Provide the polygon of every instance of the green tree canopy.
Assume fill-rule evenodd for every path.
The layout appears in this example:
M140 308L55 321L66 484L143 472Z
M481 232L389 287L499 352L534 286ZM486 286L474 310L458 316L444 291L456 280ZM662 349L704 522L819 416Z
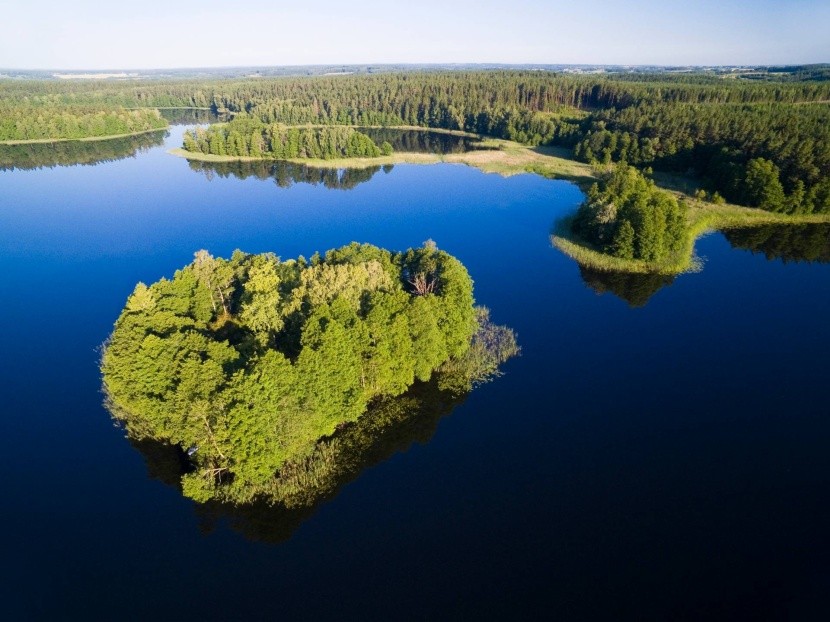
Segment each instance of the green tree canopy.
M416 379L425 380L451 362L463 386L494 374L496 367L481 353L482 329L495 336L487 315L476 314L471 280L462 263L433 244L399 253L355 243L311 259L282 261L273 254L250 255L238 251L228 260L197 251L191 264L150 286L139 283L125 305L102 355L102 371L108 406L130 435L177 445L188 452L195 469L181 480L185 494L201 501L219 497L229 500L248 500L267 493L285 464L299 464L313 453L319 441L362 415L371 401L404 393ZM508 346L493 349L497 361L507 359L517 349L511 332L485 341Z
M684 207L669 193L658 189L653 183L632 167L622 164L600 177L600 182L590 189L586 201L580 206L573 223L574 231L584 239L600 248L604 252L626 259L639 259L651 262L659 262L671 257L681 249L687 235L688 226Z

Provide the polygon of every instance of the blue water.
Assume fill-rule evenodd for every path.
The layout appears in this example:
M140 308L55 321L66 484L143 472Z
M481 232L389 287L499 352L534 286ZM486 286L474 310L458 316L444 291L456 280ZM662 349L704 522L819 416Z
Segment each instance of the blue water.
M180 143L181 128L174 128L166 146L95 166L0 172L0 317L4 330L0 360L3 412L0 418L0 471L5 477L0 513L3 541L0 611L5 619L600 619L801 618L825 611L830 579L830 470L827 354L830 343L830 264L779 262L732 248L719 233L699 241L704 271L679 277L639 308L585 286L577 265L550 246L547 235L555 219L574 210L582 196L575 186L530 175L503 178L460 165L400 165L346 191L299 183L285 189L257 178L207 177L164 151ZM506 375L478 389L439 425L433 438L365 472L278 546L249 540L223 522L205 534L205 524L178 490L148 477L146 464L103 409L96 353L137 281L152 282L186 264L200 247L226 257L236 248L291 257L359 241L401 250L429 239L465 262L475 282L477 301L517 332L524 354L505 365Z

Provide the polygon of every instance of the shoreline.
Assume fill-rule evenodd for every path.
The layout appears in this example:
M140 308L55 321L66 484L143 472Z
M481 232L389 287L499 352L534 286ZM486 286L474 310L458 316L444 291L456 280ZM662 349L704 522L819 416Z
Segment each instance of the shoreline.
M561 179L575 183L583 189L595 179L591 165L578 162L569 157L569 150L550 147L529 147L509 140L486 138L483 143L488 148L453 154L395 152L388 156L369 158L304 159L298 158L280 160L319 168L353 168L362 169L378 166L401 164L424 164L451 163L468 165L487 173L495 173L504 176L533 173L552 179ZM232 162L279 161L271 158L257 158L246 156L223 156L190 152L178 147L167 151L170 155L196 161L213 162ZM440 132L473 137L478 135L450 130ZM386 129L425 129L408 126L394 126Z
M689 230L681 252L673 259L658 263L635 259L624 259L600 252L574 234L570 227L573 215L569 216L558 221L550 238L552 245L582 266L606 272L621 272L639 274L677 275L701 270L702 266L694 251L697 240L708 232L719 232L730 229L749 228L767 225L797 225L830 223L830 214L811 214L795 215L783 214L730 204L716 205L697 200L678 192L689 204Z
M618 258L599 251L573 234L570 228L571 215L558 221L549 238L553 246L581 265L603 271L648 274L676 275L701 270L702 264L695 254L696 240L708 232L773 224L790 225L830 223L830 214L787 215L731 204L717 205L696 199L668 179L656 179L658 187L686 201L689 206L689 231L681 251L674 259L658 263ZM596 179L595 169L591 165L574 160L567 149L552 147L529 147L509 140L484 138L490 148L455 154L438 154L399 152L375 158L341 158L328 160L306 159L289 159L285 161L317 168L363 168L400 164L424 164L450 163L471 166L485 173L494 173L506 177L519 174L535 174L551 179L558 179L574 183L584 192ZM278 161L265 158L222 156L188 152L180 147L167 151L172 155L190 160L213 162L252 161ZM395 126L387 129L425 129L411 126ZM442 130L443 133L460 133L452 130Z
M46 144L60 142L90 142L110 140L129 137L158 132L165 132L169 130L169 125L162 128L157 128L121 134L101 136L76 138L53 138L0 141L0 145L6 145L11 146L29 144Z

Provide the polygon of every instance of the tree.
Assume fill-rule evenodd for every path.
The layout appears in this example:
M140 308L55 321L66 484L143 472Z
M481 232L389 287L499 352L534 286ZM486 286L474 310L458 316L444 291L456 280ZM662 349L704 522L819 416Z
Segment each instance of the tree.
M233 266L228 262L221 259L217 260L205 250L199 250L194 255L193 269L199 283L210 292L212 306L215 314L218 301L221 305L225 315L229 315L229 298L233 291L233 283L235 276Z
M254 259L248 271L247 280L244 285L243 301L240 316L240 320L257 334L261 342L265 344L279 332L285 324L280 310L281 298L279 289L280 279L277 270L277 257L262 254Z
M618 227L612 244L613 254L618 257L626 259L634 259L634 249L635 231L629 220L623 220Z
M763 158L754 158L747 163L743 185L744 204L770 211L782 211L785 207L785 193L779 177L779 169L774 163Z

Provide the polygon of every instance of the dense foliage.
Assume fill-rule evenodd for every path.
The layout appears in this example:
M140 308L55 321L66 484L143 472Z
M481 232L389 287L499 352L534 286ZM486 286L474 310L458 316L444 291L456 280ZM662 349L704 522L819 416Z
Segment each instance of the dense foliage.
M416 380L428 380L435 370L449 364L466 372L468 380L492 372L475 336L486 320L478 321L473 304L472 283L462 263L431 245L394 254L372 246L353 244L310 259L281 261L272 254L250 255L237 251L229 261L199 251L190 265L149 287L139 283L130 297L103 352L102 369L109 407L132 436L152 438L188 449L195 469L182 480L185 494L198 500L217 498L244 502L268 493L285 465L299 463L313 453L319 440L359 417L373 399L401 394ZM496 339L510 350L511 334Z
M573 232L605 252L624 259L638 259L650 262L661 262L676 255L682 249L689 233L685 209L670 193L660 190L637 170L630 166L618 165L600 177L600 182L591 186L586 200L579 208L572 224Z
M427 443L433 435L439 422L467 397L468 393L459 393L441 386L447 373L439 372L428 383L417 382L405 393L399 396L382 398L372 403L366 413L353 423L341 427L330 437L320 441L309 457L282 467L279 477L271 480L267 493L252 502L236 503L219 496L195 507L202 526L211 529L219 520L253 540L278 543L288 539L300 524L316 511L318 507L335 496L344 485L358 477L366 470L417 443ZM129 437L130 442L145 458L149 475L181 490L183 477L193 470L186 454L179 447L150 439Z
M280 159L330 159L348 157L375 157L392 154L391 146L385 143L380 147L366 135L349 127L337 127L289 128L279 124L265 124L249 117L239 116L227 123L210 125L207 129L199 128L185 132L183 147L190 152L224 156L265 157Z
M197 152L257 155L271 149L267 128L282 125L408 125L465 131L517 141L531 145L553 144L575 148L576 156L586 161L619 161L698 176L709 191L741 204L788 213L830 213L830 83L826 79L826 66L790 69L768 68L741 79L710 73L691 74L643 73L595 75L569 75L530 71L422 72L256 79L75 83L40 81L7 81L0 84L1 118L37 124L38 110L82 109L125 113L122 107L199 107L248 117L244 123L262 123L261 128L240 128L232 139L223 131L214 146L194 141ZM336 152L313 138L282 136L278 145L300 141L288 151L304 149L323 154Z
M673 104L658 103L595 112L585 126L584 136L575 144L575 155L583 160L619 161L684 173L691 172L703 178L710 188L735 203L784 213L830 213L830 104L769 103L749 105Z
M440 419L448 414L469 395L470 379L483 379L497 371L497 366L518 352L513 334L509 329L493 325L484 313L479 313L479 326L469 351L486 352L485 365L472 364L480 355L464 355L460 365L444 366L426 382L418 381L402 395L378 397L356 421L338 427L332 435L320 440L308 456L282 464L278 477L271 478L255 499L246 499L243 504L238 497L230 497L220 488L207 504L197 506L201 516L214 518L229 517L250 537L274 542L285 539L317 506L335 496L343 485L359 476L364 470L387 459L396 452L405 451L415 442L426 443L432 436ZM191 460L180 447L151 439L129 436L130 442L145 456L151 476L182 489L182 477L193 471Z
M106 110L84 107L13 105L0 100L0 141L12 140L74 139L128 134L166 128L167 122L158 111L153 109L131 110L112 108Z

